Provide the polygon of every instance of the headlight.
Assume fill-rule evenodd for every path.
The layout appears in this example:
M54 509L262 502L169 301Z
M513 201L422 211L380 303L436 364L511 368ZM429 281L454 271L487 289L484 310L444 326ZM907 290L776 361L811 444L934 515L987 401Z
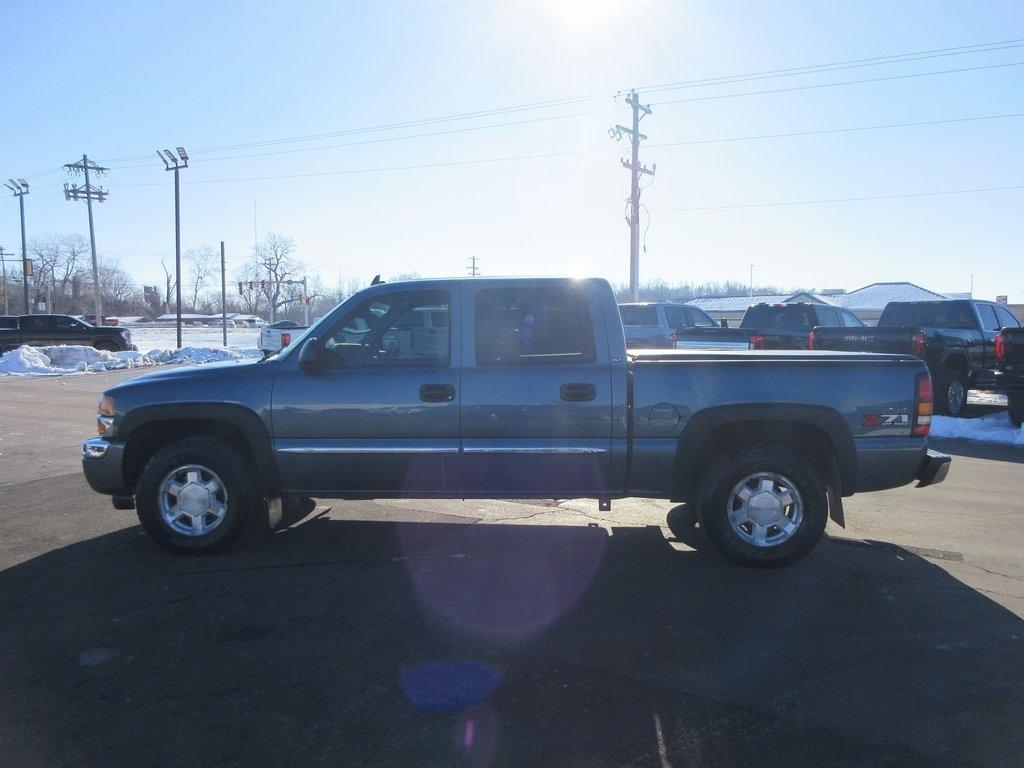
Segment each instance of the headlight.
M116 411L116 407L113 398L107 395L104 395L99 398L98 403L97 430L100 436L104 436L112 427Z

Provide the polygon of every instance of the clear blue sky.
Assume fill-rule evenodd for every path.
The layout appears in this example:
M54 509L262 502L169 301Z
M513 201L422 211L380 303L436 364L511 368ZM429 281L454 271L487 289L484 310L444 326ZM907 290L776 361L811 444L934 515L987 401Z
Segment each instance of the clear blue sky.
M614 98L474 120L229 151L200 152L208 148L325 133L649 85L1024 38L1024 6L1017 0L986 2L747 3L667 0L436 2L61 3L42 1L0 6L4 40L0 177L35 176L88 154L110 165L110 199L96 210L97 244L143 282L158 282L161 254L173 258L172 185L152 150L184 144L195 160L182 177L184 247L227 240L230 270L253 245L253 199L257 199L258 229L292 235L302 257L328 280L381 273L462 274L472 254L487 274L595 274L623 283L628 275L628 233L622 217L628 178L606 129L627 116ZM973 271L976 295L1024 301L1024 190L828 204L678 212L673 209L1024 185L1024 117L742 142L644 148L643 162L657 164L657 177L642 199L651 212L641 279L746 281L751 262L759 283L852 289L877 280L912 280L939 291L966 291ZM1024 65L863 84L662 105L642 123L650 144L909 122L1024 113ZM1024 46L1004 50L736 84L641 94L651 102L1024 61ZM61 172L36 177L27 203L29 233L87 232L84 206L63 201ZM431 137L235 159L217 157L313 147L581 112L597 114ZM202 183L211 180L347 171L572 152L562 157L300 178ZM18 248L17 207L1 201L0 245Z

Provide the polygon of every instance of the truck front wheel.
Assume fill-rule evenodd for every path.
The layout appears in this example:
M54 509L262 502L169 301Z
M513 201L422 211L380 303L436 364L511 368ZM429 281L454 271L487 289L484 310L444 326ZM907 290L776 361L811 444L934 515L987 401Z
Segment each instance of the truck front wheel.
M775 567L792 563L807 554L816 544L824 532L828 514L827 485L817 470L802 456L782 448L763 446L727 453L717 460L705 474L700 493L700 519L709 538L723 554L740 564L757 567Z
M175 553L198 554L223 550L230 546L242 532L250 514L263 499L253 490L256 486L239 451L226 441L207 437L195 437L178 440L157 451L145 465L136 488L137 513L146 532L162 547Z

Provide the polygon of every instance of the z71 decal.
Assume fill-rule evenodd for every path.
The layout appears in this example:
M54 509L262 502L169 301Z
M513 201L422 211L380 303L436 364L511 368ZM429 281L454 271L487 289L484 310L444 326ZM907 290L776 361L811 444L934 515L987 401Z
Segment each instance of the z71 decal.
M883 427L890 426L897 427L910 426L910 418L908 414L902 413L890 413L886 414L870 413L863 418L863 425L866 427Z

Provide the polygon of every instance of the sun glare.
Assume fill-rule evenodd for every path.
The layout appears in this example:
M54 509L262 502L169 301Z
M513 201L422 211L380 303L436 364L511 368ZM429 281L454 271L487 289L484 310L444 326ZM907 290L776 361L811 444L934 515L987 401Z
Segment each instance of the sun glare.
M616 20L624 6L623 0L539 0L538 4L555 20L567 34L574 36L582 36L607 30Z

